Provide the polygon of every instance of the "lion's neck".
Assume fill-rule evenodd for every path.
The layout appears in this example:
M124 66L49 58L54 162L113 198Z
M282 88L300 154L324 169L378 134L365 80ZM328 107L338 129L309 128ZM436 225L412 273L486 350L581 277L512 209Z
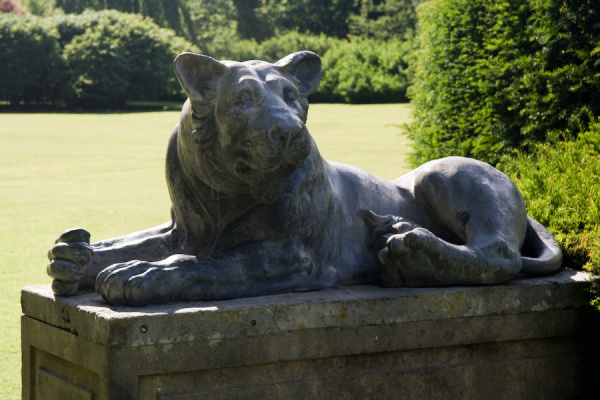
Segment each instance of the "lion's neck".
M221 192L211 187L205 183L200 184L196 184L192 190L197 203L196 208L201 215L202 222L201 226L196 226L188 227L188 231L193 230L196 243L203 243L203 252L210 254L215 253L215 248L218 246L224 232L228 226L237 220L243 215L248 213L260 203L249 194L232 196L226 193Z
M250 190L251 186L244 187L238 186L230 187L234 182L215 180L219 175L218 170L209 159L198 164L196 157L197 153L191 133L191 115L189 107L179 124L170 143L167 168L172 200L177 224L184 231L189 243L195 243L197 248L190 250L197 253L213 254L235 245L238 240L242 241L246 231L253 231L251 226L242 229L237 226L246 225L241 220L254 220L253 214L278 215L273 209L278 207L280 197L284 194L288 200L292 192L305 189L306 185L314 185L314 177L323 172L323 161L312 138L311 150L302 167L293 169L284 174L265 177L256 188L272 189L272 185L281 180L282 185L280 189L276 190L279 194L262 199ZM224 231L229 236L240 238L232 241L223 239ZM264 220L264 215L255 220ZM215 179L205 179L207 175ZM239 233L232 234L232 230Z

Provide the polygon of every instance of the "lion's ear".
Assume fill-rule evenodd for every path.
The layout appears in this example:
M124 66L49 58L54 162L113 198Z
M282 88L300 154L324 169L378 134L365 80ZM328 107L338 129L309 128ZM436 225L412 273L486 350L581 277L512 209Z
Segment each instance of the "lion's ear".
M174 61L173 67L179 81L183 89L192 102L200 102L207 101L206 96L215 91L219 78L227 74L229 71L228 67L222 63L208 56L187 52L179 55Z
M301 52L293 53L278 61L275 65L283 72L296 78L297 82L299 82L300 90L303 95L308 96L318 90L321 77L321 61L318 55L309 51L303 51Z

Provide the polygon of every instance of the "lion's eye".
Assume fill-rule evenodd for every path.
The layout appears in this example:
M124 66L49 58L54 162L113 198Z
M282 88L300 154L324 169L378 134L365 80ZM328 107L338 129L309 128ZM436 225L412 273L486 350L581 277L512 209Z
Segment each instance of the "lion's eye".
M296 92L291 89L284 89L283 94L285 102L286 101L293 102L291 101L296 101L297 97Z
M252 100L252 96L250 92L246 90L240 92L238 96L239 101L242 102L248 102Z

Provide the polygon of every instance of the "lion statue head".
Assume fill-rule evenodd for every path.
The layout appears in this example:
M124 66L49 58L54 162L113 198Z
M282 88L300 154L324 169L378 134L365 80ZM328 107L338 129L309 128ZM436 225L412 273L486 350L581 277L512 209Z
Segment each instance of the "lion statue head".
M177 151L183 173L193 186L204 184L224 196L236 196L249 193L260 203L272 203L278 199L290 174L304 163L314 144L305 126L308 108L307 97L318 89L321 73L321 63L319 57L311 52L305 51L292 54L273 64L261 61L236 62L232 61L218 61L208 56L189 53L180 54L174 62L174 70L189 99L183 107L180 124Z

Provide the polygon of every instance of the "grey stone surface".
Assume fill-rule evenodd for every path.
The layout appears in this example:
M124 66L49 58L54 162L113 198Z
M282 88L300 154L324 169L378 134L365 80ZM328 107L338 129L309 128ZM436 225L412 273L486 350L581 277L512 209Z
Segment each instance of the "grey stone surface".
M277 63L218 61L204 55L182 53L174 62L174 70L188 98L169 142L166 161L167 183L172 201L173 221L158 227L90 245L88 232L78 229L65 232L50 251L48 270L55 294L70 295L95 285L96 291L111 304L139 305L180 300L225 299L378 282L385 286L428 286L502 283L521 273L540 275L556 272L563 256L554 238L542 225L527 216L523 198L509 178L488 164L458 156L432 161L395 180L387 181L348 165L323 160L305 125L308 111L308 96L318 89L321 72L320 58L308 51L291 54Z
M22 293L22 305L24 314L55 326L70 330L81 337L105 345L125 345L129 346L158 344L168 340L172 342L203 340L217 340L239 336L243 337L326 327L352 327L356 325L379 325L502 314L511 314L572 308L579 303L573 295L588 279L587 272L564 270L554 276L543 278L516 279L509 284L479 287L425 288L380 288L373 286L348 286L314 292L292 293L222 301L200 302L179 302L143 308L107 305L97 293L83 294L73 297L56 297L48 285L26 287ZM59 314L56 307L57 303L61 305Z
M589 274L579 271L563 270L554 276L531 279L516 279L507 284L484 287L420 288L383 288L371 286L348 286L335 289L230 300L174 303L139 308L107 305L98 294L81 294L74 297L54 297L49 286L27 287L22 292L23 399L81 398L106 399L295 399L318 398L355 399L531 398L566 399L576 395L579 388L577 374L583 349L579 345L581 315L579 294L588 284Z

